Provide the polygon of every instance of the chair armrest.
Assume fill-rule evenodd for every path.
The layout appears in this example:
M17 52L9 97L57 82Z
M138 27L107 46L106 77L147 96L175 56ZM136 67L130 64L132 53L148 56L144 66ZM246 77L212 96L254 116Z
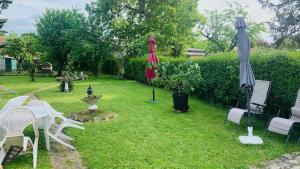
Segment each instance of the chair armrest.
M277 113L276 117L280 117L282 110L280 108Z
M258 103L252 102L250 103L254 105L255 105L260 113L262 114L263 112L260 107L266 107L265 103L264 105Z
M235 106L237 108L243 108L243 106L241 102L239 101L238 100Z
M1 139L0 145L0 149L6 141L6 137L4 137L2 141Z
M251 103L251 104L258 106L266 107L265 103L264 105L258 103L252 102Z

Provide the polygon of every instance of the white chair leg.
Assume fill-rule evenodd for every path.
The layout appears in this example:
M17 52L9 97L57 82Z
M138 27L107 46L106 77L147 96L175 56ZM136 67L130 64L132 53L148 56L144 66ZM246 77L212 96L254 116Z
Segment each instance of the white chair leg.
M77 149L71 145L68 144L56 137L52 134L48 132L46 134L50 136L51 138L59 143L64 145L72 149Z
M67 127L70 127L84 130L85 128L81 126L71 123L65 122L67 121L65 121L61 123L58 127L55 133L56 138L61 132L62 134L63 129Z
M5 157L6 152L5 152L3 147L0 147L0 164L1 164Z
M37 165L37 161L38 151L38 138L36 138L33 146L33 168L35 169Z
M74 139L62 133L57 133L59 134L55 137L60 137L67 140L72 140L70 141L74 140Z
M30 138L28 137L24 137L23 146L23 151L26 152L27 151L28 143L31 143L33 146L33 144Z
M71 123L67 122L65 125L67 126L65 127L70 127L79 129L84 130L85 128L76 124Z
M85 125L83 123L78 121L67 118L67 120L68 122L80 125Z

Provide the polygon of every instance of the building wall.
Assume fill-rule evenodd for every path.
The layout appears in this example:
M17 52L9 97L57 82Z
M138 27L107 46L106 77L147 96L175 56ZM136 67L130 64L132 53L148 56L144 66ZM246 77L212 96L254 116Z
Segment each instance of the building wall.
M0 71L5 71L5 59L2 57L0 57Z
M17 70L17 62L14 58L13 60L12 58L11 63L12 61L11 66L12 66L11 69L13 70Z
M17 61L15 59L7 57L1 57L0 55L0 71L12 71L17 70ZM8 61L9 63L7 66L6 64ZM8 66L9 64L10 66L9 68Z

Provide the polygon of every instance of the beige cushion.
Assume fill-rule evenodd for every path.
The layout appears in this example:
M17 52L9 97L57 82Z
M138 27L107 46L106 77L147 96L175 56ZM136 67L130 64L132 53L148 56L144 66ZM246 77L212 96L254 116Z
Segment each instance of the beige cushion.
M300 108L300 89L299 89L295 103L295 107Z
M270 84L270 81L268 81L256 80L255 83L256 83L254 87L253 93L251 98L251 102L257 103L263 105L264 105L267 97Z
M291 108L292 116L291 118L297 121L300 121L300 108L293 107Z
M278 117L273 118L270 122L269 127L268 125L268 130L276 133L284 135L288 135L288 133L291 127L295 121L291 119L287 119Z
M227 118L228 120L237 124L239 124L242 117L246 111L245 109L233 108L229 111Z
M253 90L253 94L252 94L250 103L256 103L262 105L264 105L266 101L268 95L268 91L270 86L270 81L256 80L255 83L256 83ZM250 109L253 113L257 114L261 114L256 105L252 104L250 104ZM260 106L259 107L262 113L264 111L264 107Z

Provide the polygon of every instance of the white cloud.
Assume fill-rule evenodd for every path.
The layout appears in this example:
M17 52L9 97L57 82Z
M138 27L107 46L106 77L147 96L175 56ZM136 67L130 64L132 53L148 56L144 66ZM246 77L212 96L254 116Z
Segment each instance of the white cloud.
M232 3L236 1L237 2L243 6L247 6L246 10L249 14L249 18L253 21L257 22L258 23L264 23L269 21L273 18L274 14L275 13L272 13L268 10L267 9L263 9L260 3L256 0L209 0L199 0L199 4L198 9L201 13L205 14L206 10L217 10L222 11L228 8L227 3L227 2ZM273 41L273 40L270 33L265 33L261 34L261 38L262 38L270 42Z
M229 2L231 3L235 2L235 1L239 3L243 6L247 6L246 10L249 14L251 19L257 22L263 22L270 21L270 19L275 15L266 9L263 9L260 4L257 0L213 0L199 0L199 6L198 8L200 12L204 13L206 9L207 10L219 10L221 11L227 8L227 3L225 2Z
M14 0L7 10L3 11L2 15L1 13L1 18L6 18L9 20L8 21L3 28L5 30L9 32L15 32L20 33L31 32L35 31L35 27L34 24L38 16L42 15L44 11L48 8L62 9L66 9L75 8L84 10L86 4L92 1L93 0Z

